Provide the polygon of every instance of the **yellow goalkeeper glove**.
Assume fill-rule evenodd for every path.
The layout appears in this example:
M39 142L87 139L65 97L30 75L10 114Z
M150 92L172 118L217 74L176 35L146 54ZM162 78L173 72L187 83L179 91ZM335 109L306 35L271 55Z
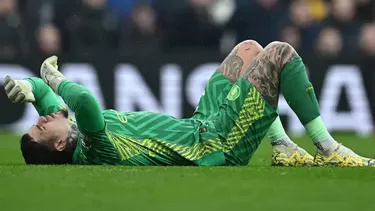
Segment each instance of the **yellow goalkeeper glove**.
M45 83L49 85L53 90L56 94L57 94L59 86L64 79L64 78L63 74L58 71L58 67L57 63L58 57L56 56L52 56L48 58L42 63L40 70L40 73L41 77Z
M4 86L5 92L8 98L14 103L18 103L35 102L35 98L32 91L32 84L29 82L25 80L13 80L9 75L5 77L5 78Z

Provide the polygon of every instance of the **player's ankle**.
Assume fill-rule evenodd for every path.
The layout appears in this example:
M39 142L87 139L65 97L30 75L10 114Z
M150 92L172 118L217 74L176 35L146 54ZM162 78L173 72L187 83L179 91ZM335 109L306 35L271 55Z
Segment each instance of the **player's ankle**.
M315 142L314 144L321 153L326 154L330 154L338 147L339 143L333 139L331 138L329 139L323 140Z
M286 137L281 138L273 140L271 140L271 143L272 147L282 146L286 147L295 146L296 144L292 141L291 141L289 137L286 136Z

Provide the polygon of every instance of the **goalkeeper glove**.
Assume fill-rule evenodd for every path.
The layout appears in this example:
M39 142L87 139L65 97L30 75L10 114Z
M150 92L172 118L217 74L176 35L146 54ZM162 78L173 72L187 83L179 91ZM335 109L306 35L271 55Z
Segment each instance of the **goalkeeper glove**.
M45 83L49 85L53 90L56 94L57 94L59 86L64 79L64 76L58 71L58 67L57 62L58 58L56 56L52 56L48 58L42 63L40 70L40 73L41 77Z
M14 103L18 103L35 102L35 98L32 91L32 84L29 82L25 80L13 80L9 75L5 77L5 78L4 86L5 92L8 98Z

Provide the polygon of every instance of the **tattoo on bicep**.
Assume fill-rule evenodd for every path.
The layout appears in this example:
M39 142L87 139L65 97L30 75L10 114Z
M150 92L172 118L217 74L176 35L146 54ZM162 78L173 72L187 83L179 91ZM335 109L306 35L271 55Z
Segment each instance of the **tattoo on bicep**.
M290 45L286 44L277 44L271 44L264 49L255 59L251 64L241 76L242 77L247 79L255 86L265 99L269 103L275 108L277 107L280 89L280 74L284 66L290 61L299 55L296 52Z
M236 79L237 80L241 72L241 70L244 64L244 62L238 54L238 51L239 47L236 47L221 64L217 71L220 72L226 77L233 83Z

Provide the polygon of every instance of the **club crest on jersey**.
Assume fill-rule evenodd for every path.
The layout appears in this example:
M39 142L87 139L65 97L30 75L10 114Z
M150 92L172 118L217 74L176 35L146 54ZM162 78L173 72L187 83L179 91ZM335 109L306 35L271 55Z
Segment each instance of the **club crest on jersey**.
M237 99L240 95L240 87L237 85L233 85L227 96L227 99L231 101L233 101Z

